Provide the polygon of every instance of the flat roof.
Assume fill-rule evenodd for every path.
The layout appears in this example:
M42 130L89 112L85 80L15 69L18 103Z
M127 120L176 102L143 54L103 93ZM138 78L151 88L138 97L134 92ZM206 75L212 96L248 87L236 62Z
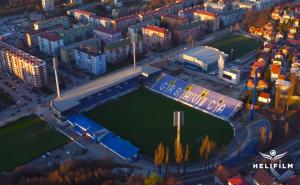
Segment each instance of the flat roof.
M57 97L52 100L52 108L56 109L56 111L63 112L81 103L78 101L83 98L87 97L100 91L114 85L130 79L138 76L142 74L143 73L151 74L160 71L160 69L154 67L148 66L137 66L135 70L133 67L129 67L125 69L100 77L90 82L66 91L62 93L60 98Z
M183 55L195 58L200 61L207 64L215 63L220 57L221 54L223 58L227 58L229 56L223 52L218 50L218 49L212 47L204 46L200 46L198 47L197 47L190 49L186 51L181 55Z

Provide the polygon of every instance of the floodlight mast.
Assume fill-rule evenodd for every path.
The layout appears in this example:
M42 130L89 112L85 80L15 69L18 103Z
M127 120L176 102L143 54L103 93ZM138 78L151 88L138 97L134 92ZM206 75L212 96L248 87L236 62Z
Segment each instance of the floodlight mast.
M181 126L185 125L184 124L184 112L182 111L175 111L173 114L173 126L176 127L177 127L177 136L176 140L177 146L179 146L181 139L180 130L181 132Z
M137 33L133 32L130 33L131 40L133 51L133 66L135 70L136 68L136 47L137 37Z
M57 57L53 57L53 67L55 75L56 85L57 93L57 97L60 98L61 97L59 83L57 70L58 68L58 62Z

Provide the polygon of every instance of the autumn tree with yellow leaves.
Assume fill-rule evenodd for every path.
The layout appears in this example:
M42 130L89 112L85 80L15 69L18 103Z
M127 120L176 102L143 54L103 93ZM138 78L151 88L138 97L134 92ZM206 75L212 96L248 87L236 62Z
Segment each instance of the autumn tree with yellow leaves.
M199 153L200 157L206 161L207 163L209 158L209 157L214 151L216 147L216 145L214 141L210 139L208 135L206 135L202 141L202 142L199 149Z
M155 151L154 162L154 163L158 169L158 173L160 176L161 172L161 168L164 160L165 151L164 147L162 143L160 143Z
M183 160L183 150L182 145L176 138L174 146L175 157L175 160L177 168L177 173L179 173L179 169L181 164L182 164Z

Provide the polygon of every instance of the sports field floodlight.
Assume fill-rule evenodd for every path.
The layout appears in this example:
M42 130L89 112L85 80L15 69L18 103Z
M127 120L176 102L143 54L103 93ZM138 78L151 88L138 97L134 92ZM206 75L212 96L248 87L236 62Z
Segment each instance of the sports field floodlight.
M173 126L176 127L177 127L177 143L180 143L180 126L181 128L184 124L184 112L182 111L175 111L173 114Z
M137 33L133 32L130 32L130 36L132 45L133 53L133 64L135 70L136 67L136 47L137 37Z
M58 67L58 61L57 57L53 57L53 67L55 75L56 87L57 93L57 97L59 98L61 97L59 83L58 75L57 71Z

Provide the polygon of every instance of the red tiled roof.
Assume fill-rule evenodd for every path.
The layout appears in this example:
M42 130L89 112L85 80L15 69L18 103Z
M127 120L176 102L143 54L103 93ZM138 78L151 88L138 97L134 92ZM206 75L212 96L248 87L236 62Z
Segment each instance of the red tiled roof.
M169 31L165 28L164 28L152 25L149 25L144 28L147 29L158 32L162 33L166 33Z
M273 179L265 172L267 171L261 170L260 170L256 172L254 179L260 184L271 184L272 181L273 183ZM270 94L268 93L263 92L258 96L262 98L268 99L270 98Z
M96 15L94 13L83 10L77 9L76 10L75 8L74 13L78 13L83 14L89 16Z
M228 183L230 183L232 185L252 185L246 181L243 177L239 176L235 177L230 179L228 179Z
M203 9L205 7L202 5L198 5L190 8L187 8L182 10L183 13L189 13L193 12L197 10Z
M217 17L218 16L214 13L208 11L202 10L197 10L193 12L199 14L200 14L213 17Z
M279 65L272 64L270 67L272 73L276 74L280 74L281 68Z
M188 20L184 17L179 16L175 15L169 14L165 14L160 17L164 18L165 17L178 20L183 20L181 21Z
M253 63L252 68L264 68L266 66L266 62L263 60L257 60Z

